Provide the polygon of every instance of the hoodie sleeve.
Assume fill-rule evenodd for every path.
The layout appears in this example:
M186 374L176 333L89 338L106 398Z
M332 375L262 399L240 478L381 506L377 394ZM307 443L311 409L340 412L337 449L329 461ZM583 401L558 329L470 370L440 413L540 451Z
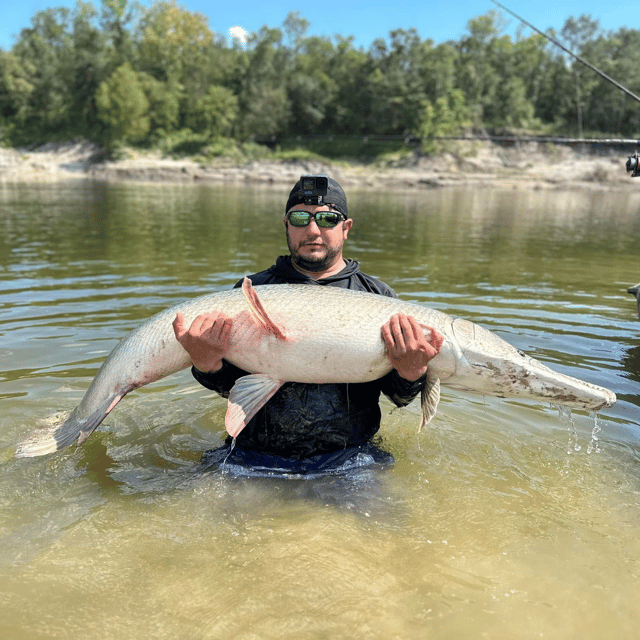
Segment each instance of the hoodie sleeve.
M206 373L199 370L192 366L192 376L203 386L218 393L224 398L228 398L231 389L239 378L250 374L245 371L223 360L223 366L217 371L213 373Z
M387 396L399 407L407 406L422 390L425 387L427 376L426 372L422 377L415 381L408 381L401 377L395 369L380 379L380 390Z

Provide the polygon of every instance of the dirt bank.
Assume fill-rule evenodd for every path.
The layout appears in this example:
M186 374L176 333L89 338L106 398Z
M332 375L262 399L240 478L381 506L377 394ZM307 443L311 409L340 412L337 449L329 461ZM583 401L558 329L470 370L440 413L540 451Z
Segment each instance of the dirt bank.
M44 145L34 149L0 149L0 182L56 181L73 179L124 180L143 182L278 183L293 184L303 173L326 173L336 178L345 186L383 185L388 188L419 189L463 185L521 187L542 189L591 188L608 188L613 189L640 188L640 179L632 179L625 169L626 158L633 150L600 149L597 156L559 145L549 147L532 142L507 149L490 142L457 143L456 152L427 158L414 156L374 163L329 163L314 161L261 160L243 164L235 164L225 159L219 159L209 164L202 164L190 159L169 159L152 152L129 152L127 158L117 161L105 160L101 149L87 141Z

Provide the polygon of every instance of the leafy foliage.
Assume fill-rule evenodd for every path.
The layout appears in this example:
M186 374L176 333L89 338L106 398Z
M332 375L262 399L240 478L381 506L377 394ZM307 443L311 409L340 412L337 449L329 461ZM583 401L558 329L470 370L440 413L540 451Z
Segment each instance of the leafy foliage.
M146 136L150 129L149 110L149 104L137 74L127 62L116 69L109 79L105 81L99 86L96 97L99 119L104 123L107 132L106 137L108 143L120 141L139 141Z
M294 140L293 147L280 144L280 153L296 153L295 136L336 136L318 141L313 148L368 153L371 143L349 141L345 136L421 136L425 153L439 150L438 138L457 135L464 130L550 132L572 135L587 131L638 137L640 126L640 106L537 34L512 38L504 33L505 18L495 10L469 20L466 33L458 40L437 44L421 38L415 29L398 29L374 41L368 50L354 47L352 36L319 37L306 35L310 24L297 12L289 13L280 28L263 27L244 41L225 38L211 30L204 16L184 10L173 0L157 0L146 7L130 0L102 0L99 7L80 0L74 9L52 8L37 12L9 51L0 50L0 140L12 143L84 136L114 147L121 143L157 144L172 153L197 151L207 157L252 148L252 140ZM603 33L597 21L586 15L568 19L557 39L633 91L640 94L640 30L624 28L614 33Z

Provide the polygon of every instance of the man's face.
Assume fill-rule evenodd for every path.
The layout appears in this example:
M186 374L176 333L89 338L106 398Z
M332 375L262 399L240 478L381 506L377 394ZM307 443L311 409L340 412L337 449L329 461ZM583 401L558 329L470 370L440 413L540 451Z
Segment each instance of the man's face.
M285 219L285 223L288 247L295 265L307 271L314 272L325 271L342 259L342 251L344 242L352 225L352 220L341 221L333 228L319 227L313 218L306 227L294 227ZM292 207L289 211L304 211L315 213L322 211L334 211L329 205L310 205L300 204Z

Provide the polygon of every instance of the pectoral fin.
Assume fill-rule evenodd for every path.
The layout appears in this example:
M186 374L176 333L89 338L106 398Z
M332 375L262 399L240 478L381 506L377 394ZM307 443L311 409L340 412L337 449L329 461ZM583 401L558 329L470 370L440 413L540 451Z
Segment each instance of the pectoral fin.
M251 419L268 401L282 385L283 381L275 380L264 374L253 374L239 378L230 392L225 420L225 427L228 433L234 438L238 435Z
M421 394L422 419L419 430L429 423L436 414L440 398L440 381L438 377L432 374L428 370L426 384Z
M248 304L253 314L256 318L265 328L270 333L282 340L287 340L286 334L279 326L275 324L269 316L249 278L245 277L242 285L242 289Z

